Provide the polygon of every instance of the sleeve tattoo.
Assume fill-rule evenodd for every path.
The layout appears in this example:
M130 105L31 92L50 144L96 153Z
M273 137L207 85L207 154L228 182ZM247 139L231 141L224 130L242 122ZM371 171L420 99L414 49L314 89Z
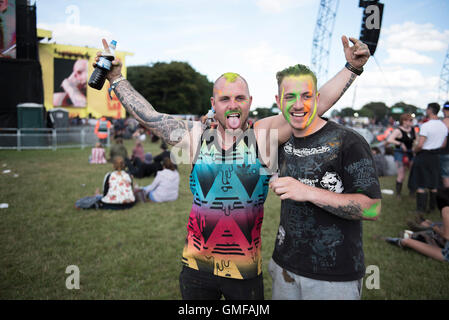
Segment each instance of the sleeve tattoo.
M355 75L357 74L352 73L350 78L343 89L341 93L339 98L337 99L340 99L348 89L355 80L357 76Z
M363 218L363 210L360 204L352 200L346 205L336 207L328 205L324 205L318 204L317 205L323 209L341 218L349 220L362 220Z
M157 112L153 107L142 95L137 92L127 80L124 80L119 82L114 91L121 103L129 113L133 116L143 125L151 130L155 134L168 143L174 145L180 142L186 134L190 132L193 126L193 122L181 120L169 115Z

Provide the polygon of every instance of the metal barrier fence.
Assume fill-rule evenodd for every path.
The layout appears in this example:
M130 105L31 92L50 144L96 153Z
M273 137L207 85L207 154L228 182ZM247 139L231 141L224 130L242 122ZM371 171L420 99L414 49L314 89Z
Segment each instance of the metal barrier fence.
M57 128L53 129L45 128L25 128L21 129L15 128L0 128L0 149L24 150L27 149L49 149L56 150L62 148L82 148L94 146L98 142L98 138L94 132L94 126L79 126L81 127ZM110 147L109 128L106 146Z

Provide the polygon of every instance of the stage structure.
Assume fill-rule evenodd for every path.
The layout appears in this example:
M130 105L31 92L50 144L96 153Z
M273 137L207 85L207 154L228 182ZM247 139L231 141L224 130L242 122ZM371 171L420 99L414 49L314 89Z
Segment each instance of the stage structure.
M439 88L439 92L438 101L442 104L447 101L449 100L449 46L444 60L444 61L440 77Z
M379 0L359 0L359 7L363 8L363 13L361 26L361 30L359 39L363 42L369 46L370 53L373 57L376 50L381 29L383 12L384 8L384 4L379 2Z
M329 54L331 45L332 35L339 3L339 0L321 0L319 8L317 21L315 26L312 50L312 57L311 66L316 75L319 82L324 83L327 79L329 63Z
M62 108L69 112L69 117L72 118L78 116L81 118L91 117L96 118L103 116L115 118L125 118L127 113L114 93L111 100L108 93L109 83L107 81L101 90L95 90L87 85L88 79L93 71L93 63L97 51L101 51L101 49L88 47L60 44L43 40L52 38L52 32L49 30L37 29L39 44L39 57L42 68L42 75L44 91L44 104L47 111L57 108ZM126 78L126 71L127 71L125 58L134 54L123 51L116 51L116 56L123 62L122 73Z

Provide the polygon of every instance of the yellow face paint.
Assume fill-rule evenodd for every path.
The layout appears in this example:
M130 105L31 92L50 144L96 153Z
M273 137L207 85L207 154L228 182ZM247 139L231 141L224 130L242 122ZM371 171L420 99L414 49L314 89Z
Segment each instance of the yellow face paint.
M306 124L306 127L308 127L311 123L315 117L317 112L317 103L315 98L315 100L314 109L312 114L308 120Z
M227 81L232 83L236 81L239 76L237 73L229 72L228 73L224 73L223 76Z
M293 106L298 102L303 104L304 111L308 113L312 112L311 113L302 129L307 128L312 123L316 116L317 112L317 102L315 97L313 109L311 105L314 89L314 83L312 77L309 75L302 75L298 76L290 76L285 78L282 83L282 91L280 99L280 108L283 114L285 119L292 125L290 111ZM286 95L288 97L285 102L284 100ZM286 86L288 91L285 95ZM305 97L302 95L307 94ZM310 95L311 97L307 97Z

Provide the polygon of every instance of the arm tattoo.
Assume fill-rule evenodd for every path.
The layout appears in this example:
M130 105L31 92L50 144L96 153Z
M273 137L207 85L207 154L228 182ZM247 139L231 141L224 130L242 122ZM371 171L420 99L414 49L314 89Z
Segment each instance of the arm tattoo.
M341 218L349 220L362 220L363 216L363 212L362 208L359 203L356 202L352 200L347 205L335 207L327 205L322 205L318 203L317 205L323 209Z
M351 85L354 81L356 78L356 74L352 73L350 78L343 89L340 96L337 100L341 98Z
M166 142L173 145L181 141L184 136L189 133L193 127L193 123L190 121L185 121L177 119L170 115L164 114L157 112L149 102L133 88L127 80L123 80L118 83L114 90L115 93L118 98L127 111L135 117L141 124L150 129L158 136L162 138Z

